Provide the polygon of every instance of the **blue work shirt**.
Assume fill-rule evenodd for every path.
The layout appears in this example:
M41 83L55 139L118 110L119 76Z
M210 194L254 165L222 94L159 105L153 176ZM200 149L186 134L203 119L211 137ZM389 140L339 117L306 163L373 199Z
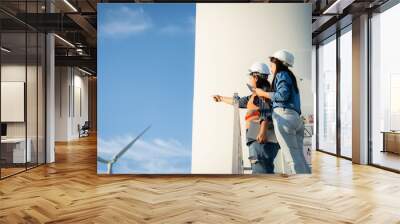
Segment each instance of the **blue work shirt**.
M269 102L267 102L259 97L255 97L253 103L257 106L259 107L260 117L260 121L267 120L272 120L272 110L271 106ZM247 108L247 104L251 97L251 95L243 97L238 97L239 108ZM267 91L265 90L267 89L263 88L264 91Z
M263 98L255 96L254 99L253 104L259 107L260 117L259 116L260 121L268 121L267 132L267 143L271 144L275 144L277 143L274 129L272 119L272 106L269 101L267 103ZM251 95L243 97L238 97L237 100L238 100L239 108L247 108L247 104L250 99L251 99ZM255 139L250 139L247 135L247 130L246 132L246 143L248 146L255 142Z
M285 108L294 110L299 113L299 116L301 114L300 93L295 91L295 90L292 79L287 71L282 71L276 74L275 83L273 83L273 84L275 88L275 92L271 100L273 102L272 107L275 108Z

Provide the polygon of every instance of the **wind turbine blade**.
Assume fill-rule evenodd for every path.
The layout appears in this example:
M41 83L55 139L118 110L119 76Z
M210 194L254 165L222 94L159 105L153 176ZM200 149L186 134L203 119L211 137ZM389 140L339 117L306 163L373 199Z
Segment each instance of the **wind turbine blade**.
M133 144L149 129L150 129L151 125L149 126L145 129L134 139L127 145L116 155L114 156L113 161L117 161Z
M109 161L102 158L98 156L97 159L97 161L103 163L107 163L105 164L109 163Z

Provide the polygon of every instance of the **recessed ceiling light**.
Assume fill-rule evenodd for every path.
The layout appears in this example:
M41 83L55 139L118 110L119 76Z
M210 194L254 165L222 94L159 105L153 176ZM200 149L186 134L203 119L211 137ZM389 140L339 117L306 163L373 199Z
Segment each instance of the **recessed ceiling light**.
M10 53L12 51L4 47L1 47L1 51L3 51L7 53Z
M68 0L64 0L64 3L68 5L74 12L78 12L78 11Z
M341 0L337 0L325 10L324 11L322 14L335 13L340 14L338 13L337 13L337 9L338 11L337 7ZM334 12L331 11L334 9Z
M53 35L65 43L73 48L75 48L75 45L74 45L70 42L60 36L56 34Z
M94 75L93 74L85 70L78 67L78 71L79 70L84 73L90 76Z

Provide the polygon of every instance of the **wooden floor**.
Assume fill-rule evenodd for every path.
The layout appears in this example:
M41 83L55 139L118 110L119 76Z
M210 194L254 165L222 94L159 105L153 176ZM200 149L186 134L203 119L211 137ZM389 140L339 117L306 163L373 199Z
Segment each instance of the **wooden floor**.
M397 154L389 152L383 152L376 150L373 155L373 160L374 164L380 165L386 167L397 170L400 170L400 154Z
M21 172L26 170L25 167L23 168L1 168L1 176L2 178L5 177Z
M3 178L25 171L27 169L31 169L37 166L37 164L30 164L28 163L26 168L24 164L22 165L18 165L18 167L5 167L7 168L2 167L0 171L1 171L1 178Z
M39 167L21 174L0 181L0 223L158 223L375 223L400 223L400 175L368 166L352 165L350 161L345 160L321 153L315 153L313 159L313 174L293 176L288 178L277 176L188 176L97 176L96 171L96 142L94 136L67 144L56 144L56 163Z

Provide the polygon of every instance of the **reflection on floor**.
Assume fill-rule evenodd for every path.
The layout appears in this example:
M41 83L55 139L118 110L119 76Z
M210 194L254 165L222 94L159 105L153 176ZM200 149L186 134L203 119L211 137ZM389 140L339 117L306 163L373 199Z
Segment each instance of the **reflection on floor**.
M1 177L3 178L11 175L25 170L25 168L1 168Z
M21 164L15 165L11 164L7 165L3 164L1 165L3 166L0 171L1 175L0 177L3 178L4 178L11 175L16 174L20 172L24 171L27 169L29 169L36 166L36 163L30 163L26 164L26 166L25 168L25 164Z
M378 165L386 167L400 171L400 155L395 153L387 152L375 151L373 155L373 163Z
M0 181L0 223L234 223L386 223L400 223L400 200L394 200L400 197L400 175L395 173L369 166L356 165L347 160L318 152L313 152L313 173L309 175L297 175L286 178L278 175L261 176L247 175L241 176L219 175L112 175L96 175L96 140L94 136L72 142L56 145L56 163L45 165Z

